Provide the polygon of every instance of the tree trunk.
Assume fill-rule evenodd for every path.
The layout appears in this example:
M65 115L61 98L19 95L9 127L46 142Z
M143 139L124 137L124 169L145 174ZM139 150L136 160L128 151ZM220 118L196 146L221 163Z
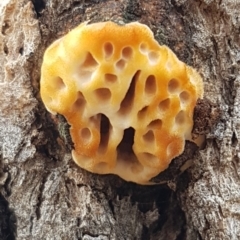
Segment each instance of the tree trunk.
M240 20L239 16L240 2L232 0L199 0L193 1L177 0L33 0L5 0L0 3L0 188L0 239L100 239L157 239L184 239L188 240L199 239L240 239L240 144ZM39 95L40 68L44 51L53 41L84 21L97 22L109 20L122 23L138 21L150 27L159 43L168 45L180 59L198 70L204 79L204 96L221 109L221 116L215 120L212 129L206 136L205 146L191 154L187 151L183 152L184 158L192 161L193 165L182 174L166 184L145 186L125 182L116 176L106 176L89 173L75 165L71 158L70 147L64 141L62 133L63 122L57 118L52 117L45 109ZM207 121L211 122L211 115Z

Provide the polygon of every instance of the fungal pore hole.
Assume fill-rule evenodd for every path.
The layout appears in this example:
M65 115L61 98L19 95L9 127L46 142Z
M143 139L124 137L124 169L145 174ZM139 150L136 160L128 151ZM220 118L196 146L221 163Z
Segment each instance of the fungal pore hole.
M111 97L111 91L107 88L98 88L100 89L96 89L94 92L95 95L97 99L98 100L103 102L104 100L104 102L109 100Z
M144 54L147 52L147 45L145 43L141 43L139 47L140 52Z
M168 110L170 106L170 99L168 98L160 102L158 106L160 111L163 112Z
M114 48L113 50L113 46L110 42L106 42L108 43L105 43L103 49L105 56L106 59L111 57L113 54Z
M147 114L148 106L146 106L142 108L138 113L138 115L137 115L139 120L142 120Z
M174 93L178 91L179 91L180 85L178 80L173 78L173 79L170 80L168 84L168 90L170 93Z
M56 77L55 79L54 77L53 83L56 89L62 90L63 89L66 87L65 83L64 83L62 78L58 77Z
M190 96L188 92L184 91L180 93L179 98L180 96L180 101L184 104L188 102L190 100Z
M112 127L108 118L104 114L100 114L100 141L98 151L98 153L103 154L106 152L108 145L111 132L112 128Z
M86 104L86 101L82 93L80 92L78 92L77 99L74 103L72 109L72 110L76 112L80 111L84 111L83 110Z
M157 89L156 80L154 75L150 75L149 77L148 75L145 85L145 92L148 94L155 94Z
M98 63L94 58L90 52L88 52L86 56L85 60L82 64L81 67L89 70L94 70L98 65Z
M131 58L133 54L133 51L131 47L126 47L122 49L122 57L127 60Z
M113 74L108 74L110 73L106 74L105 75L105 81L108 83L115 83L117 80L117 76Z
M119 113L122 115L125 115L129 113L133 107L134 101L135 89L136 83L138 80L140 72L140 70L138 70L134 75L131 82L129 87L120 105Z
M116 61L116 65L115 65L117 70L121 71L125 68L126 62L124 59L120 59L117 63Z
M123 137L121 141L117 147L117 158L123 160L128 161L132 160L133 161L137 161L137 159L134 152L133 151L134 137L135 133L135 129L131 127L124 130L124 132Z
M179 125L181 125L185 123L186 117L185 113L182 109L176 116L175 118L175 122Z
M92 137L92 136L91 132L89 128L84 128L80 130L80 136L83 142L86 143L90 142Z
M99 64L98 63L94 58L90 52L88 52L84 61L79 67L78 71L78 75L80 76L82 84L90 81L93 73L96 69Z
M151 130L150 130L145 134L143 135L143 139L146 143L150 143L154 142L155 136L154 137L154 132Z
M156 129L157 130L161 129L162 125L162 120L158 119L151 121L148 126L148 128L152 129Z
M160 54L159 53L154 51L150 51L148 54L148 58L151 65L153 65L157 64L158 60L159 62Z

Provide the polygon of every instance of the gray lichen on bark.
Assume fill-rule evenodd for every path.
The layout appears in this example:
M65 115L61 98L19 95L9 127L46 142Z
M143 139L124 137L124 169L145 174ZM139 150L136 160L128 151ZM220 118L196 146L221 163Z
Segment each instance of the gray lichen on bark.
M35 239L174 239L240 239L240 225L239 211L240 207L239 178L240 149L239 145L240 131L240 38L240 21L239 16L240 2L231 0L221 1L209 0L187 1L183 0L163 1L156 0L86 1L77 1L51 0L45 1L7 0L4 6L0 6L0 183L0 239L7 239ZM222 114L218 122L207 136L206 147L190 157L195 164L178 179L176 193L169 189L166 185L160 186L145 187L125 182L114 176L100 176L86 172L75 165L57 130L56 121L44 109L39 96L40 67L44 50L54 40L63 35L84 20L95 22L109 20L121 23L137 20L148 25L154 32L156 39L161 43L168 44L181 59L197 68L203 77L205 86L205 96L220 107Z

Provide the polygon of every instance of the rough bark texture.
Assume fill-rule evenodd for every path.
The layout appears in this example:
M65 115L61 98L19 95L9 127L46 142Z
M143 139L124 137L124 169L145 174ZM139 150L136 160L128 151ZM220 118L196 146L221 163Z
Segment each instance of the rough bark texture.
M236 0L198 0L194 1L178 0L84 0L7 0L0 4L0 219L0 239L145 239L188 239L240 239L240 149L239 145L240 131L240 23L239 15L240 2ZM207 135L206 143L203 150L197 150L194 154L186 150L183 157L194 162L192 167L167 185L143 186L125 182L115 176L100 176L86 172L75 165L71 158L70 151L60 134L62 126L44 110L39 94L40 67L44 50L51 42L64 34L81 22L88 20L95 22L109 20L121 23L139 21L148 25L153 31L159 43L169 45L182 60L198 69L204 80L205 96L219 107L222 113L214 127Z

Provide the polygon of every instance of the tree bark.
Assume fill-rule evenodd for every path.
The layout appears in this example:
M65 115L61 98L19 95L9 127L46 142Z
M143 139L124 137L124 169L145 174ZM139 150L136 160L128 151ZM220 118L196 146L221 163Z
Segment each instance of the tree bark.
M0 183L0 239L100 239L153 239L184 239L188 240L197 239L240 239L240 144L240 20L239 16L240 2L232 0L198 0L194 1L178 0L54 0L5 0L0 5ZM45 109L39 95L40 68L44 51L50 43L84 21L96 22L109 20L121 23L139 21L151 27L158 42L169 46L181 60L198 69L204 80L204 96L221 109L221 116L215 120L210 132L206 136L205 146L191 154L186 150L183 154L184 158L192 161L193 165L182 174L166 184L150 186L141 186L123 181L116 176L104 176L89 173L76 166L71 158L70 147L65 142L62 133L62 121L51 116Z

